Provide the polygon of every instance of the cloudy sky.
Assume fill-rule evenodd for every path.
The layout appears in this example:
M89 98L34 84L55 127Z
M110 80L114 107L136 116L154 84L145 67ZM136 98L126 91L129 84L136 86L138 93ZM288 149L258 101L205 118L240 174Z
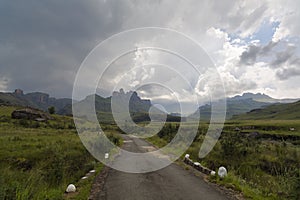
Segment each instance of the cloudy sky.
M180 0L176 1L168 0L74 0L70 1L52 0L28 0L24 1L0 0L0 91L11 91L17 88L22 88L25 92L38 91L46 92L55 97L71 97L73 85L77 71L88 54L101 42L113 35L126 30L144 27L160 27L174 30L191 38L200 45L214 63L217 72L224 84L227 97L246 92L261 92L276 98L291 98L300 97L300 52L299 48L300 40L300 13L298 1L278 0L263 1L259 0L248 1L214 0L201 1L197 0ZM132 34L128 41L134 41L136 50L119 59L107 70L102 82L98 86L98 92L107 93L107 88L118 89L122 87L126 90L139 86L139 94L146 97L166 99L170 98L166 89L157 89L165 83L180 89L182 98L192 98L193 94L202 95L210 90L210 85L205 83L202 72L195 77L195 73L186 66L182 59L173 58L165 52L159 52L152 50L138 50L142 47L152 46L157 43L164 45L161 38L157 39L157 35L142 37L138 34ZM170 47L174 51L183 51L197 57L195 49L186 47L184 40L171 36L165 40L165 48ZM118 46L111 45L105 54L115 55L117 49L127 49L125 40L120 40ZM106 66L101 63L103 55L99 55L99 62L94 60L98 68L104 70ZM185 74L189 81L190 85L183 86L180 74ZM143 82L159 82L158 87L142 86ZM82 82L84 89L90 86Z

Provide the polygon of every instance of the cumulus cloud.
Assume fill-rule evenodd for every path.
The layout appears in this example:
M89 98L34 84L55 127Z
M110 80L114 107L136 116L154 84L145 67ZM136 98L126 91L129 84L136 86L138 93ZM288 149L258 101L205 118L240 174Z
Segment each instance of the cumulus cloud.
M21 87L26 91L44 91L58 97L70 97L76 73L81 63L89 52L100 42L112 35L131 28L150 26L170 28L182 32L192 38L202 46L215 63L218 71L224 82L228 95L240 94L245 91L259 91L268 88L284 90L283 86L289 84L275 83L271 86L264 82L262 76L266 76L283 81L295 81L294 77L299 75L299 35L300 26L297 22L300 13L297 9L297 1L269 0L261 1L257 0L251 1L211 0L213 1L181 0L177 1L161 0L132 1L128 0L118 1L86 1L78 0L63 2L56 0L36 1L38 0L18 1L3 0L0 4L0 72L1 76L0 81L0 90L10 90ZM161 82L184 90L176 91L184 102L188 101L196 91L200 94L208 93L209 89L215 87L210 84L199 85L199 77L194 76L195 72L191 70L186 70L187 66L183 62L165 55L152 52L137 51L118 61L112 69L107 71L107 76L98 90L101 94L109 95L109 88L114 88L127 69L127 75L123 78L122 87L129 90L146 81ZM271 22L278 22L278 26L267 44L262 44L258 38L252 39L253 35L258 32L264 21ZM193 91L180 82L175 74L166 78L169 71L162 67L152 66L139 68L139 66L158 62L169 65L180 73L186 75L192 84ZM171 37L166 40L172 48L187 52L191 58L198 57L193 49L186 49L185 45ZM136 47L154 44L154 39L146 41L141 39L140 43L136 43ZM117 48L124 49L127 41L120 41ZM166 99L165 94L157 95L157 99ZM106 54L113 52L115 47L111 47ZM88 92L90 85L84 85ZM254 69L261 74L255 73ZM265 75L264 71L270 72Z
M280 21L279 27L276 28L276 32L274 33L273 40L276 41L282 40L286 38L287 37L298 37L300 34L300 24L296 22L299 21L300 17L300 13L298 9L299 5L299 2L295 0L286 0L288 1L280 0L274 0L276 1L272 1L272 6L271 13L274 17L272 18L275 20Z

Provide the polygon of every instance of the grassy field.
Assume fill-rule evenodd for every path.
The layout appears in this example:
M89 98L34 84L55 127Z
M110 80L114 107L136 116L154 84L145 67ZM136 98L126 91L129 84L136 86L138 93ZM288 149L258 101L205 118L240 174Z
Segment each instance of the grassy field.
M78 192L70 199L87 199L93 179L93 176L86 180L77 181L91 169L96 169L98 173L103 165L97 162L89 153L82 144L75 129L72 118L54 115L54 119L47 122L39 122L27 120L22 120L11 119L10 114L17 107L5 106L0 106L0 199L65 199L64 192L68 184L72 183L78 186ZM119 142L117 137L116 142Z
M95 160L83 146L77 134L72 118L57 115L53 115L54 119L44 122L11 119L10 114L17 107L7 106L0 106L0 199L87 199L95 175L85 180L80 180L89 170L94 169L99 173L103 166ZM225 166L229 172L228 176L224 179L209 176L209 180L241 192L249 199L300 199L300 120L231 120L226 122L221 137L212 151L203 159L198 159L198 153L208 128L208 123L201 122L196 137L186 153L190 154L192 159L211 169L216 170L221 166ZM165 124L164 128L156 135L147 140L160 147L164 146L171 141L178 129L179 124L174 122ZM102 126L103 130L114 143L121 145L123 141L115 134L121 132L115 125L107 124ZM75 183L79 191L71 195L65 195L64 191L69 183ZM181 123L187 131L192 125L188 123Z
M251 120L253 121L228 121L225 125L221 137L212 151L203 159L198 158L199 149L204 139L208 124L202 123L200 125L197 136L187 152L195 162L197 161L209 168L217 171L218 167L225 166L229 172L228 176L224 179L220 179L216 177L209 177L210 181L217 183L236 190L242 192L246 198L253 199L300 199L300 145L300 120L281 120L259 121ZM160 147L164 146L173 138L176 133L178 125L175 123L168 123L160 133L147 140ZM292 132L289 128L294 128Z

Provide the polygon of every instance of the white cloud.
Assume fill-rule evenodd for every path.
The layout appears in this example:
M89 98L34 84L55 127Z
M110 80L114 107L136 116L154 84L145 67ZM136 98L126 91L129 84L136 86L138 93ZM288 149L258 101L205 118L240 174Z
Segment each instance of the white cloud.
M272 68L271 64L266 61L272 61L271 57L276 57L272 51L269 55L263 52L267 51L268 45L262 46L258 56L263 58L256 61L255 57L250 66L245 66L239 63L240 57L245 50L251 45L261 47L260 39L250 40L246 39L257 32L264 20L269 21L277 21L281 23L278 29L287 30L280 39L284 38L287 34L296 33L295 19L294 18L298 16L299 12L295 13L295 4L290 2L278 1L274 3L270 1L213 1L201 3L194 1L187 1L180 6L173 6L164 1L160 7L171 6L175 11L167 17L165 17L167 26L183 32L196 39L209 54L216 64L222 78L228 95L239 94L248 91L270 92L279 88L277 79L278 76L288 74L294 69L277 71ZM208 95L209 91L213 86L209 84L203 86L202 91L196 88L196 92L201 95ZM277 29L272 40L279 35L281 31ZM161 14L159 10L155 15L154 20ZM189 14L194 12L194 16ZM269 45L273 46L274 46L271 42ZM273 84L269 82L277 82ZM180 2L176 5L181 5ZM297 76L297 73L292 74Z
M5 91L3 92L7 91L7 86L9 82L9 81L6 77L0 76L0 91Z
M68 91L72 92L72 83L74 79L76 70L86 54L98 42L111 35L127 29L140 27L151 26L170 28L181 32L195 39L214 61L226 88L228 95L240 94L245 91L264 91L271 94L277 95L281 93L287 97L295 95L287 86L298 85L297 79L299 64L297 60L300 54L299 45L300 25L299 21L300 15L298 7L299 1L269 0L238 1L226 0L222 1L216 0L199 1L195 0L179 0L175 2L170 0L133 1L125 0L118 4L111 1L95 3L78 1L72 7L84 11L83 15L73 12L67 12L59 7L60 3L50 3L51 9L44 3L32 7L32 1L24 9L28 12L11 14L11 10L2 10L0 22L4 21L4 27L0 34L1 40L6 40L0 48L0 63L2 67L0 73L10 78L11 82L0 81L0 89L4 90L8 88L19 87L23 85L34 90L47 87L47 91L55 93L54 89L58 88L60 96ZM182 95L182 101L186 101L190 98L189 93L197 92L202 95L208 95L210 89L215 87L211 84L203 84L197 89L196 84L200 82L195 72L177 58L173 58L161 52L142 50L138 47L149 46L158 41L156 38L145 40L141 37L140 41L134 44L137 50L116 62L101 84L103 91L107 91L122 80L121 86L126 90L148 81L161 82L174 87L184 89L176 92ZM262 57L262 49L264 45L259 38L252 39L253 35L259 31L264 21L270 22L275 21L279 23L272 40L281 44L290 43L296 47L291 57L286 61L279 55L284 55L286 45L276 46L277 49ZM179 41L174 37L169 37L164 41L160 40L160 44L165 47L176 49L188 54L192 58L197 58L197 52L193 49L186 47L184 41ZM161 64L167 64L180 74L184 75L192 83L193 91L177 79L179 75L161 66L141 67L152 63ZM260 48L249 61L247 67L240 62L240 56L252 46ZM126 49L127 41L121 41L115 46L111 46L107 48L106 54L114 54L115 48ZM13 27L5 22L11 20L19 23L23 18L28 20L28 24ZM100 70L95 70L86 73L86 80L92 74ZM77 20L74 27L67 20ZM44 11L50 15L36 13L40 10ZM30 14L30 10L34 11L34 19ZM275 61L282 62L275 67ZM101 63L100 57L95 63ZM84 86L88 89L93 84ZM35 78L31 75L34 70ZM10 5L15 6L19 9L19 5ZM298 43L294 41L298 37ZM36 80L28 84L32 79ZM58 10L53 10L56 6ZM68 80L63 79L67 76Z
M271 11L271 13L275 21L279 21L280 23L279 27L277 28L273 38L274 41L278 41L286 38L287 37L299 37L300 33L300 25L298 22L300 18L299 5L299 1L295 0L277 0L273 1L270 1Z

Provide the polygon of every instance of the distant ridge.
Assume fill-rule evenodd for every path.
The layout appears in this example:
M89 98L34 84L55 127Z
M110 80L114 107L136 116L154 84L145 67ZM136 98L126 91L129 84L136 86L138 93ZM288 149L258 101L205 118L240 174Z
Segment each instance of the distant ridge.
M238 95L231 98L227 98L230 100L236 100L251 99L255 101L269 103L292 103L297 101L300 100L299 98L297 99L286 98L284 99L276 99L269 96L265 94L259 93L253 94L255 93L243 93L242 95Z
M264 108L265 107L275 103L291 103L296 101L300 99L275 99L265 94L257 93L258 94L248 93L244 93L243 95L239 95L229 98L226 99L226 106L227 104L226 113L226 119L230 119L231 118L235 115L240 115L238 114L246 113L254 109ZM190 117L194 118L200 115L200 119L205 121L209 121L211 117L211 105L209 104L205 104L207 105L200 106L198 110L193 114ZM219 102L214 102L217 103Z
M268 119L285 120L291 120L300 119L300 101L296 101L298 102L284 104L280 103L273 104L263 108L255 109L243 114L233 116L232 119L235 120L264 120Z
M129 100L129 109L131 117L133 121L138 122L150 121L149 110L152 105L150 99L142 99L138 96L137 92L133 91L124 92L121 88L120 91L116 91L109 97L102 97L96 94L87 96L86 98L79 102L75 102L74 106L78 106L84 111L93 109L93 106L95 106L99 122L102 123L115 123L112 114L111 104L112 96L116 99L117 103L116 106L118 106L126 103L126 105ZM72 100L67 98L58 99L48 96L50 95L45 93L39 92L35 92L26 94L25 95L21 89L17 89L11 93L6 93L0 92L0 105L12 105L35 108L40 110L47 111L50 106L54 106L57 114L66 115L72 115ZM179 116L175 116L169 115L163 111L158 109L152 109L152 114L151 116L153 120L163 120L165 114L167 117L167 121L181 121L182 118Z
M89 95L83 100L74 104L75 107L78 106L77 109L78 112L86 113L88 110L92 111L93 101L94 99L95 103L95 109L97 113L98 119L100 123L115 123L112 113L111 102L113 96L117 104L114 106L126 105L129 100L129 112L131 117L134 122L146 122L151 120L149 114L149 110L152 105L150 99L141 99L135 91L129 91L125 93L123 89L119 89L121 90L113 92L112 96L104 98L98 95ZM163 115L167 114L167 121L181 121L181 117L177 116L173 116L169 115L158 109L154 110L154 120L161 120ZM69 105L69 109L65 111L67 115L72 112L72 107ZM122 107L116 109L117 111L122 112Z
M57 114L68 115L72 115L72 100L68 98L55 99L48 94L40 92L36 92L24 94L21 89L16 89L13 93L8 93L0 92L0 105L20 105L20 106L36 108L45 111L51 106L54 106ZM227 103L226 119L229 119L235 116L253 111L252 116L256 109L262 109L272 104L277 104L279 103L284 104L294 102L300 99L275 99L267 95L259 93L255 94L251 93L244 93L243 95L239 95L226 99ZM126 99L130 98L129 109L132 119L137 122L150 120L149 113L149 109L152 105L150 99L141 99L135 91L124 92L122 88L120 91L115 91L112 95L118 99L120 104ZM95 97L95 106L99 119L106 123L112 123L114 122L111 109L111 97L104 98L96 94L87 96L84 100L75 103L75 105L84 105L88 110L88 106L93 105L90 101ZM201 120L209 121L211 116L211 104L207 104L199 107L189 118L198 118L199 114ZM179 121L183 119L180 113L172 113L167 116L168 121ZM160 116L165 113L157 108L156 113L157 118L160 119Z
M68 98L63 98L57 99L52 97L51 98L49 94L40 92L36 92L24 94L22 90L17 88L14 92L10 93L6 93L0 92L0 104L13 105L17 105L26 107L30 107L46 111L49 107L54 106L57 113L61 113L62 109L64 109L67 105L71 105L72 104L72 100Z

